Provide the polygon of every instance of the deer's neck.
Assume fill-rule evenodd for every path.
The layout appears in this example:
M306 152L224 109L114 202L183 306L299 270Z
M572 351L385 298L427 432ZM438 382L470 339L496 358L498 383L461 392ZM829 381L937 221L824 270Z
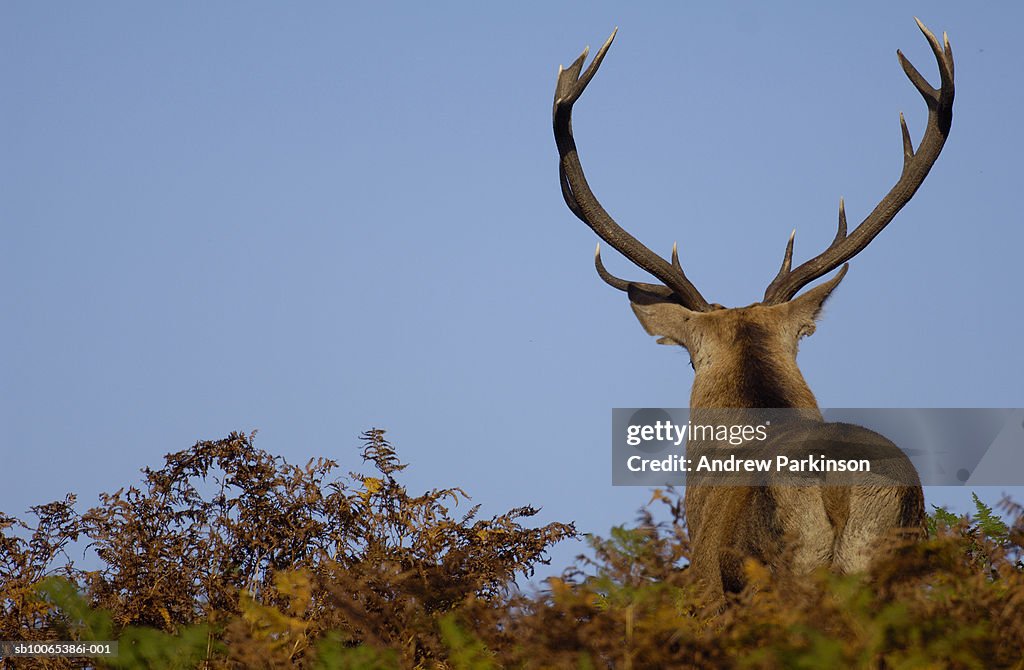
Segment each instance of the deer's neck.
M691 397L691 408L788 408L813 409L816 417L820 417L816 400L797 365L794 352L785 351L771 345L771 341L759 332L739 333L734 345L714 358L707 367L695 376Z

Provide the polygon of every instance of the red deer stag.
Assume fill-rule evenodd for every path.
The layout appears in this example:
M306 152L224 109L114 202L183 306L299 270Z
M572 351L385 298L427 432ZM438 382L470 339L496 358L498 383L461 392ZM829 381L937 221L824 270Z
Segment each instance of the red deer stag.
M823 304L844 277L849 260L865 248L918 190L942 150L951 126L954 95L954 61L947 36L941 42L918 20L937 61L942 86L935 90L899 50L896 54L903 69L928 106L928 119L922 140L915 150L902 114L903 166L899 180L863 221L848 234L844 205L840 199L838 233L826 250L793 269L793 235L789 239L780 271L767 287L761 302L732 309L709 303L685 275L674 244L670 262L656 254L612 220L593 193L583 172L572 131L572 108L598 70L614 38L614 31L585 70L586 49L568 69L560 68L554 100L553 125L559 155L561 191L570 210L603 240L662 283L654 284L627 281L611 275L602 264L599 244L594 261L601 280L628 294L633 311L646 331L661 343L679 345L688 350L695 373L690 408L794 408L812 419L802 425L804 438L865 443L893 452L888 477L856 486L810 486L714 487L691 483L686 487L685 506L692 545L691 566L709 604L723 604L725 594L744 587L743 561L750 556L776 570L807 571L823 565L842 573L864 571L886 535L917 535L923 527L924 507L922 490L912 465L890 441L862 427L824 422L815 399L796 363L799 338L812 334ZM835 277L797 296L803 287L842 265Z

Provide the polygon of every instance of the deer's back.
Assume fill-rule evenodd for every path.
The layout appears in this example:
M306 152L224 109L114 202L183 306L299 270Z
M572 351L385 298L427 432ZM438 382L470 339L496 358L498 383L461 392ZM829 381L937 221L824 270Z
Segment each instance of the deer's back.
M823 454L836 459L868 459L872 470L855 474L828 472L773 472L762 486L713 486L694 482L686 487L686 508L694 553L691 564L700 579L710 580L713 590L738 591L745 585L743 560L750 556L778 572L805 573L824 565L842 573L866 571L875 552L895 535L921 535L924 525L924 501L919 479L911 462L898 447L882 435L860 426L842 423L804 422L774 430L771 439L756 451L773 457L785 454L793 460Z

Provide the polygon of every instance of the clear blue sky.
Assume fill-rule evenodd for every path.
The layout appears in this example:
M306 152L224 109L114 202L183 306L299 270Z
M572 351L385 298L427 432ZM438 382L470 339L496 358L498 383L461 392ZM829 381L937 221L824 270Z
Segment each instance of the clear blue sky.
M916 142L926 109L895 60L898 47L935 83L934 60L912 17L950 35L957 62L957 106L951 140L924 187L887 230L855 260L815 336L802 345L801 366L822 407L1024 407L1020 255L1024 240L1021 209L1021 6L957 2L796 3L207 3L4 3L0 9L2 197L0 203L2 511L15 514L75 490L84 508L196 440L259 429L258 446L298 463L322 454L356 470L358 434L369 427L385 427L407 462L410 488L462 485L489 514L527 503L544 507L543 520L576 520L583 531L600 532L631 519L650 491L610 487L610 407L686 405L692 376L684 351L656 346L635 321L623 295L601 284L591 266L595 237L562 204L549 117L556 70L619 26L619 36L599 75L577 107L575 130L592 184L609 210L648 245L666 254L677 239L689 275L710 300L736 306L756 301L777 269L787 236L796 227L798 261L830 242L841 194L853 224L871 209L898 176L901 158L898 112L903 109ZM931 489L928 501L963 508L967 490ZM607 254L611 270L636 278L626 260ZM555 555L560 569L580 544Z

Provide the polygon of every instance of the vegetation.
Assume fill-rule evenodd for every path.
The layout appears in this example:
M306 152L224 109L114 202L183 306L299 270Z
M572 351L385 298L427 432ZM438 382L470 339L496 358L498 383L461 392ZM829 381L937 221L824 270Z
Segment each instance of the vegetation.
M1003 517L977 499L973 520L936 509L929 519L929 540L899 548L867 576L837 576L824 571L798 580L777 578L752 561L746 566L750 585L720 613L702 610L686 567L689 548L680 496L673 490L658 490L633 526L613 528L609 538L589 537L590 552L539 592L521 593L515 580L530 576L554 543L576 535L572 524L522 525L538 511L525 506L491 518L479 518L477 506L456 517L455 510L468 496L458 487L411 495L399 481L404 466L380 429L365 433L361 453L373 472L336 477L337 463L319 458L297 467L254 447L253 437L237 434L170 455L160 470L144 470L143 483L102 497L99 505L79 515L73 497L33 508L31 524L0 514L0 640L118 640L120 653L113 659L6 659L8 667L213 668L656 668L819 668L1024 668L1024 507L1002 500ZM80 571L65 554L72 542L91 544L103 568Z

